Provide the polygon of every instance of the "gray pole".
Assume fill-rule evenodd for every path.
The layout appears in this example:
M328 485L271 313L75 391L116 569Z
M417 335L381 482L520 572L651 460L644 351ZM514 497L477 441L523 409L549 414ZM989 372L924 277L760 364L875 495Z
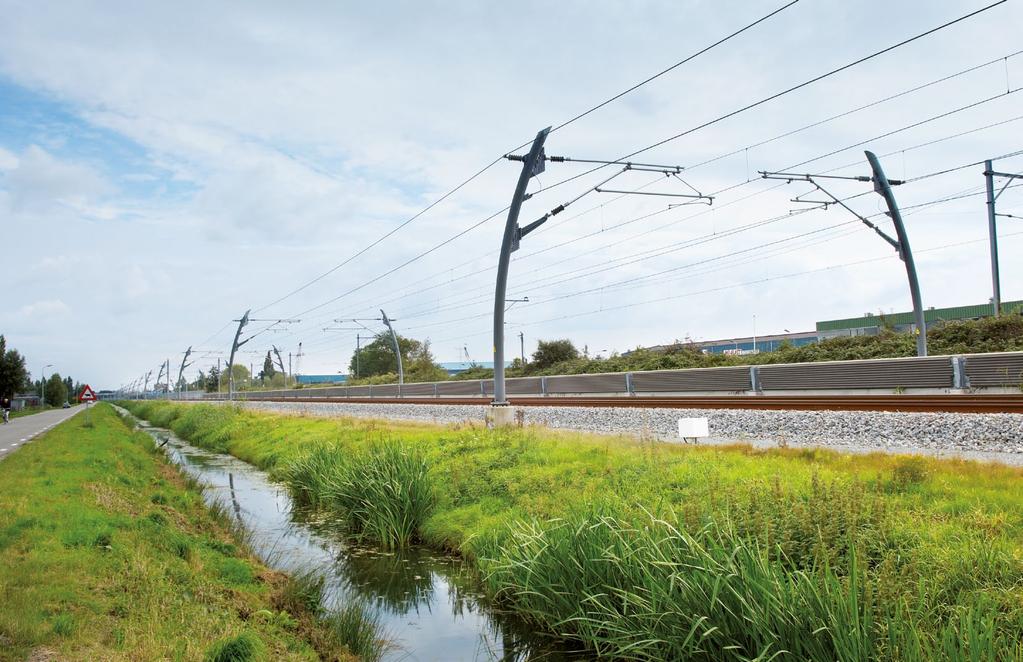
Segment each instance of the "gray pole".
M217 359L217 375L218 379L217 384L217 393L219 394L221 390L221 361L219 357Z
M519 335L520 341L520 353L521 361L523 368L525 365L524 342L524 332L520 331Z
M386 325L390 332L397 360L398 372L398 380L399 386L403 384L403 366L399 343L397 337L390 320L384 311L381 308L382 321Z
M248 323L248 320L251 310L247 310L240 320L233 343L228 364L229 378L229 400L233 400L234 387L233 378L233 363L236 351L243 344L248 341L239 342L240 335L244 326Z
M511 253L517 245L518 219L521 206L524 199L529 180L533 175L547 136L550 131L549 127L538 132L527 155L523 161L523 166L514 192L507 219L500 252L495 292L494 315L494 398L492 405L507 406L505 383L504 352L504 318L506 303L507 280Z
M185 353L180 366L179 371L179 375L176 382L176 386L180 393L180 389L179 385L181 384L183 375L183 370L187 367L186 363L188 358L192 352L192 346L189 346Z
M986 198L988 217L992 279L993 292L992 301L993 314L997 318L1000 314L1000 283L997 238L996 218L993 165L991 160L985 160Z
M897 252L905 265L909 282L917 334L916 343L918 357L927 357L927 331L916 268L905 227L889 182L876 155L870 151L864 151L872 169L875 190L882 195L889 209L889 214L894 224L898 240Z
M361 342L361 335L357 333L357 341L356 364L356 379L358 379L360 375L360 364Z

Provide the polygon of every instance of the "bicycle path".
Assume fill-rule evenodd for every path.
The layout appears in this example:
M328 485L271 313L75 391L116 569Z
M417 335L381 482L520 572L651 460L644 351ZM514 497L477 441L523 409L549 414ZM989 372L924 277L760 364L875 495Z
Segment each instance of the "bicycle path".
M84 410L84 405L77 405L67 409L59 409L49 410L33 415L11 419L7 425L0 422L0 461L37 436Z

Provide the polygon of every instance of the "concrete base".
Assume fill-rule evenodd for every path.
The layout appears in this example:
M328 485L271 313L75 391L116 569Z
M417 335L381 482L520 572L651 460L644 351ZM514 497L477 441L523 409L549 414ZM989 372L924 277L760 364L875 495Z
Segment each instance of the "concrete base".
M492 428L521 426L522 416L519 409L508 405L491 405L484 416L488 427Z

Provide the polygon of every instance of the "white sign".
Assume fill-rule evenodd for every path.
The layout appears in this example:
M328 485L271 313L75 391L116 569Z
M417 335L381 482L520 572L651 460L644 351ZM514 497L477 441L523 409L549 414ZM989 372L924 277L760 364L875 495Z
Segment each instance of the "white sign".
M698 418L682 418L678 419L679 437L685 439L696 439L709 436L709 428L708 419L704 417Z

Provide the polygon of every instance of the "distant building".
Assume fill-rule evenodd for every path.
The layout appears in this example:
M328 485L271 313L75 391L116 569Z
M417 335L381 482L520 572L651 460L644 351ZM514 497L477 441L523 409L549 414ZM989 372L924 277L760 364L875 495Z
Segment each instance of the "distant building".
M878 335L884 328L902 332L912 331L915 327L913 313L909 311L889 314L866 313L860 317L816 322L817 335L822 339L844 336ZM981 304L942 308L930 308L924 311L925 322L928 328L937 323L950 321L975 320L993 315L992 304ZM1002 302L1002 314L1023 311L1023 301Z
M708 354L744 355L777 350L785 342L797 347L818 342L817 332L803 332L752 336L724 339L667 345L660 345L643 348L650 351L661 352L667 351L680 346L690 346ZM632 352L625 352L626 357Z
M27 407L35 407L40 405L40 397L36 394L15 394L11 400L11 406L12 410L19 411Z
M695 342L695 346L705 353L745 355L778 350L784 342L795 347L818 343L818 336L817 332L797 332L753 337L753 336L729 339Z
M866 313L861 317L820 321L816 323L816 331L811 331L724 339L686 343L706 353L743 355L777 350L784 342L796 347L812 344L831 338L846 336L877 335L885 328L900 332L908 332L914 329L913 313L909 311L889 314ZM925 309L925 321L928 327L941 322L968 320L975 320L993 315L991 303L935 309ZM1003 315L1023 311L1023 301L1002 302ZM660 345L644 348L652 351L667 351L679 345Z
M294 378L297 383L306 385L321 384L342 384L347 382L349 376L340 374L334 374L330 375L295 375Z
M449 376L454 376L473 368L493 369L494 365L492 361L484 361L482 362L444 362L438 364L441 368L448 372ZM505 362L506 369L511 366L513 362Z

